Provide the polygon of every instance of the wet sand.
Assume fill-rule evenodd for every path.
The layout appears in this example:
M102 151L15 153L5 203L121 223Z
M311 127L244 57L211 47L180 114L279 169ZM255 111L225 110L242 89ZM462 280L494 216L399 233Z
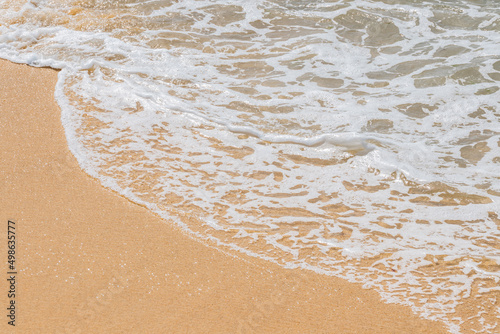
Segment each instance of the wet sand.
M226 250L221 251L204 241L196 240L169 221L164 221L147 210L108 190L82 171L68 149L60 117L60 111L53 95L58 72L50 69L38 69L1 60L0 65L0 176L1 180L0 233L0 257L4 258L2 270L7 277L7 220L15 221L16 242L15 327L8 325L7 311L9 283L4 279L0 287L2 313L0 333L288 333L447 333L442 324L421 319L405 307L383 303L377 293L340 279L300 270L287 270L271 263Z

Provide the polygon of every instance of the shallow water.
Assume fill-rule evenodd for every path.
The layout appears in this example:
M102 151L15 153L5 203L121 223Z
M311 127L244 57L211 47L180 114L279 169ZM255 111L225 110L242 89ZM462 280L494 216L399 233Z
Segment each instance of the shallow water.
M204 1L8 0L0 4L0 56L17 62L61 68L56 94L71 150L84 170L111 188L197 234L288 267L302 267L360 282L379 291L385 300L412 306L415 311L428 318L444 320L453 332L499 332L500 224L500 6L498 1Z

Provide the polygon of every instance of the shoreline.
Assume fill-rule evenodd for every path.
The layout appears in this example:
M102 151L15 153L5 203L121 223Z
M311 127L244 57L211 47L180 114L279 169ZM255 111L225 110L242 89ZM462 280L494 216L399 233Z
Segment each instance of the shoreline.
M306 333L446 333L443 324L422 319L412 313L409 307L383 303L376 292L338 278L301 270L284 269L275 264L232 251L220 250L195 240L171 222L164 221L146 209L105 188L81 170L68 148L60 118L60 110L54 99L54 87L57 80L57 71L45 68L35 68L0 60L0 115L2 160L0 174L3 180L1 215L4 226L0 235L2 256L7 256L7 220L16 222L18 280L16 302L17 308L15 329L7 324L6 316L0 327L2 332L21 333L110 333L133 332L156 333L239 333ZM1 305L8 305L7 292L2 293Z

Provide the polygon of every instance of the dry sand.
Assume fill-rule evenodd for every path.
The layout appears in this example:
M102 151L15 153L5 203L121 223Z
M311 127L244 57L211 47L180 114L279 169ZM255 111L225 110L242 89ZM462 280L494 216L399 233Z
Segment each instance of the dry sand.
M0 286L1 319L0 333L317 333L446 333L442 324L423 320L414 315L409 308L382 303L377 293L340 279L299 270L287 270L271 263L234 253L228 255L203 242L195 240L170 222L162 220L147 210L106 189L82 171L68 149L58 107L53 96L57 72L50 69L37 69L0 60L0 143L1 157L0 256L3 260L2 271L7 278L7 223L9 219L16 222L16 327L8 326L8 283L5 278Z

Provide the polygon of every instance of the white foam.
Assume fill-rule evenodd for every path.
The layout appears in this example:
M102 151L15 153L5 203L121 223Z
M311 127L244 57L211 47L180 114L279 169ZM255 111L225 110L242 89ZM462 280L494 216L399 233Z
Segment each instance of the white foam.
M145 4L135 3L99 10L113 15L124 27L107 30L95 21L62 20L71 6L41 0L18 11L0 7L0 56L13 61L62 69L55 92L70 148L84 170L107 186L167 218L176 217L176 211L196 206L186 213L201 217L207 228L177 219L178 223L195 233L289 267L301 267L350 279L378 289L386 300L406 303L427 317L446 321L455 332L460 321L451 315L477 279L488 278L498 281L498 272L480 269L483 257L499 263L500 253L490 243L499 240L498 227L491 216L498 213L499 171L499 93L483 94L497 86L499 34L492 26L500 17L499 11L465 1L447 6L461 8L448 14L438 2L389 5L376 1L358 1L329 9L330 4L321 2L259 1L231 1L243 14L222 25L225 1L182 1L152 10ZM415 273L430 263L425 256L444 256L458 261L454 273L419 278ZM311 245L323 252L320 261L300 253ZM365 267L356 262L387 253L392 254ZM377 32L385 27L398 27L400 38ZM245 240L264 240L268 248L251 247ZM460 27L461 22L473 22L481 17L476 29ZM89 116L99 124L95 131L85 125ZM216 231L235 232L233 238L223 239ZM296 224L311 224L308 232L302 234ZM435 296L438 289L449 289L449 295ZM325 255L340 247L339 258ZM482 294L494 293L495 288L482 288ZM415 296L428 299L427 303L414 302ZM280 232L284 223L293 227L287 232ZM8 24L22 16L26 23ZM181 197L180 202L171 201L171 193ZM433 191L437 181L446 186ZM398 268L397 274L380 268ZM411 290L400 288L411 283ZM336 206L340 211L327 211Z

